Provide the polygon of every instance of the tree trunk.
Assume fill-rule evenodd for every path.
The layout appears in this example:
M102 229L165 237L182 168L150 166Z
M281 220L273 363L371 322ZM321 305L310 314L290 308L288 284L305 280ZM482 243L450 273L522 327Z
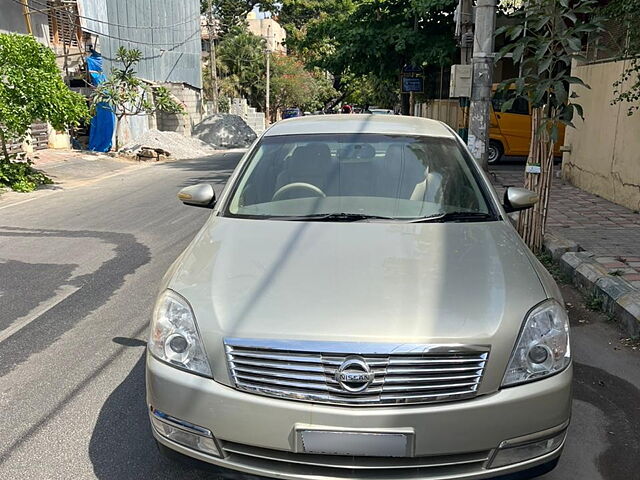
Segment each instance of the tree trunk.
M538 193L539 202L531 209L520 212L518 223L518 231L531 250L535 253L539 253L542 249L546 226L551 185L553 175L554 157L554 143L551 139L547 128L540 128L543 117L543 109L537 108L532 111L532 128L530 152L527 160L524 187Z
M3 161L9 163L10 159L8 151L6 138L4 133L1 128L0 131L0 142L2 149Z
M124 116L116 116L116 122L115 143L116 141L115 149L117 153L123 145L122 144L122 130L124 123L122 120L124 119Z

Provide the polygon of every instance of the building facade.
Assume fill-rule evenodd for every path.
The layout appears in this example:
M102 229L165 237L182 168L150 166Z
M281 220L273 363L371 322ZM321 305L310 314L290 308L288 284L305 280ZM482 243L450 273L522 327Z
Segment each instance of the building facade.
M250 12L247 17L248 30L255 35L263 38L267 41L267 46L270 51L275 53L286 54L286 31L274 18L258 18L255 12Z
M25 6L13 0L0 0L0 33L11 33L32 34L42 44L49 45L50 30L47 14L34 11L31 7L38 9L39 4L35 4L34 0L28 0Z
M584 108L584 120L574 117L575 128L567 128L565 138L565 146L568 151L564 153L562 170L564 178L574 185L580 188L636 211L640 211L640 112L628 116L629 105L624 103L612 104L614 93L613 85L620 77L629 61L600 61L582 64L574 64L572 72L590 86L590 90L579 86L573 86L571 90L580 96L576 100Z

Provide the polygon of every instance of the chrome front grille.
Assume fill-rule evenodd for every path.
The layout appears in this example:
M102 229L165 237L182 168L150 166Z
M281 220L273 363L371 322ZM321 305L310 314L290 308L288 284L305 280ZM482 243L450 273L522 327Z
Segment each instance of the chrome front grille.
M311 402L356 405L380 405L441 402L470 398L477 394L490 349L484 346L343 343L325 342L303 342L227 339L225 345L230 373L237 389L259 394Z

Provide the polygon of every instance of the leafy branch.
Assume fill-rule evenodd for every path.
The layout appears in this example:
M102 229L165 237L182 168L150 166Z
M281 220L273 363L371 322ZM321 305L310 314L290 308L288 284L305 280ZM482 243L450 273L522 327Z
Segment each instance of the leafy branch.
M116 148L120 147L119 141L122 118L143 114L150 115L159 112L184 114L184 107L172 97L167 87L152 85L148 82L138 77L135 68L142 58L141 50L127 48L120 46L116 53L116 60L122 64L122 68L113 68L108 78L97 87L92 97L92 112L104 105L116 115Z
M504 33L508 42L498 54L497 60L511 54L515 64L520 66L522 73L519 77L506 80L500 85L501 93L511 89L516 93L501 105L503 111L508 110L518 98L526 98L534 108L542 108L541 126L549 132L553 141L557 142L560 124L573 126L574 113L583 118L583 110L580 104L575 101L578 96L575 92L569 94L572 85L590 88L579 78L571 75L572 60L586 60L583 53L583 45L589 37L591 41L604 30L602 21L596 14L598 2L594 0L578 0L574 2L567 0L529 0L512 15L520 21L516 24L502 27L496 31L497 35Z
M69 127L78 125L81 121L88 118L89 114L84 97L71 91L64 83L53 51L35 40L32 36L12 34L0 34L0 186L8 186L18 191L31 191L39 184L51 182L44 175L33 169L29 161L16 161L16 155L9 152L8 144L14 142L19 143L24 140L32 123L37 121L50 123L55 130L64 130Z
M605 9L605 13L613 23L621 27L624 33L624 38L618 39L622 44L618 59L628 61L619 79L613 84L615 96L611 104L628 103L627 115L631 115L640 109L640 0L615 0Z

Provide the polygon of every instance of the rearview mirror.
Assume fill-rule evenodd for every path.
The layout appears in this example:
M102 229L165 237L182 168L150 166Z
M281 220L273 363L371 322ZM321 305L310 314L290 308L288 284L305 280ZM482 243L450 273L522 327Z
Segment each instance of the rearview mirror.
M214 208L216 201L215 191L211 185L207 183L203 183L183 188L178 194L178 198L186 205L213 209Z
M524 188L514 187L507 187L504 196L504 207L507 213L524 210L533 207L538 202L539 198L535 192Z

